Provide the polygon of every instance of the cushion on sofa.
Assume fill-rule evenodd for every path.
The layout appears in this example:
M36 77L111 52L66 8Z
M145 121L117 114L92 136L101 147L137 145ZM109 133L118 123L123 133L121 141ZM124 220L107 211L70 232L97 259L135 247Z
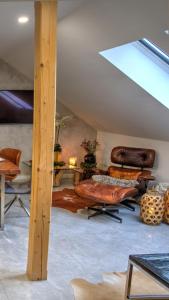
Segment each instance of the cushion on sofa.
M159 182L159 183L155 181L150 181L148 184L147 191L155 191L161 194L164 194L169 188L169 183L165 182Z
M124 179L131 180L129 179L136 180L137 180L142 173L143 172L139 169L134 169L118 167L114 166L110 166L108 169L108 175L115 178Z
M138 183L138 181L136 180L130 180L114 178L110 176L102 175L94 175L93 174L92 179L95 181L103 184L116 185L123 187L135 187Z

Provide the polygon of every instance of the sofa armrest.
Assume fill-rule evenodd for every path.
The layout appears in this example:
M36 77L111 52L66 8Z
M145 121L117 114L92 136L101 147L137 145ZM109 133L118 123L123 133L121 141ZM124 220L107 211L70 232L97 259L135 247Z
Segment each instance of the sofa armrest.
M108 175L108 171L107 170L103 170L98 168L96 168L92 170L95 172L95 175Z
M140 176L139 175L138 181L138 185L136 187L138 190L140 194L144 194L146 192L148 185L148 181L150 181L151 179L151 181L155 180L155 176L153 176L149 174L144 174Z
M155 180L155 176L150 175L146 174L148 175L144 174L142 175L140 175L138 179L140 181L144 181Z

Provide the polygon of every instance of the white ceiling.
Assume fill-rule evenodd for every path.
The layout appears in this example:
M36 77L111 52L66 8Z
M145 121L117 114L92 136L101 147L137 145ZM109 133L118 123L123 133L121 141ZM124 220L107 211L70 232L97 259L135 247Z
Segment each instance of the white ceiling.
M76 114L97 129L123 134L165 140L169 140L169 110L159 103L153 98L100 56L98 52L105 49L145 37L151 39L167 52L169 53L169 37L163 33L166 28L169 28L169 0L59 0L59 17L58 40L59 44L58 59L58 98ZM0 57L22 72L30 78L33 78L33 1L17 2L13 2L0 3L0 38L1 42L0 53ZM30 15L30 20L29 24L22 26L18 26L17 21L17 16L24 13Z
M0 58L2 58L14 67L32 79L33 77L33 72L34 64L33 66L34 54L33 50L34 46L34 1L30 0L26 1L22 0L13 1L0 1L0 40L1 44L0 49ZM59 21L60 21L83 4L87 0L59 0L58 11L58 17ZM20 15L28 15L30 20L27 24L23 25L18 24L17 20Z

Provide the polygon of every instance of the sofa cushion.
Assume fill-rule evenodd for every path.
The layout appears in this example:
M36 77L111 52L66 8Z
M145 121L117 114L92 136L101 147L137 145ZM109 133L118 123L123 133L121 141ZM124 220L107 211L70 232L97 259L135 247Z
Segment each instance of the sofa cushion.
M110 166L108 169L108 175L115 178L124 179L131 180L129 179L136 180L142 175L143 172L139 169L137 169L123 168L114 166Z
M155 150L151 149L139 148L131 147L119 146L112 149L111 157L111 161L114 163L119 164L123 166L126 166L140 168L152 168L154 163L155 157Z
M152 181L151 180L148 184L147 190L148 192L151 191L155 191L161 194L164 194L169 188L169 183L165 182L159 182L159 183Z
M138 181L136 180L130 180L114 178L109 176L103 175L93 175L92 178L94 181L99 182L103 184L115 185L123 187L135 187L138 183Z

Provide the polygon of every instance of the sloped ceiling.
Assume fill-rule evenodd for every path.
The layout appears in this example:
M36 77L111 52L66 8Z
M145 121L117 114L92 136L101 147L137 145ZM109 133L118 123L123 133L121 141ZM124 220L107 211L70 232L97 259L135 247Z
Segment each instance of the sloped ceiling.
M169 110L159 103L99 55L99 51L145 37L149 38L169 53L169 37L164 34L164 30L169 28L169 0L163 0L61 0L59 3L59 19L58 40L59 44L58 59L58 99L76 114L95 128L106 131L134 136L165 140L169 140ZM33 76L33 2L9 3L0 3L0 35L1 39L0 56L29 77ZM31 22L25 26L19 28L15 21L18 15L27 11L31 18Z

